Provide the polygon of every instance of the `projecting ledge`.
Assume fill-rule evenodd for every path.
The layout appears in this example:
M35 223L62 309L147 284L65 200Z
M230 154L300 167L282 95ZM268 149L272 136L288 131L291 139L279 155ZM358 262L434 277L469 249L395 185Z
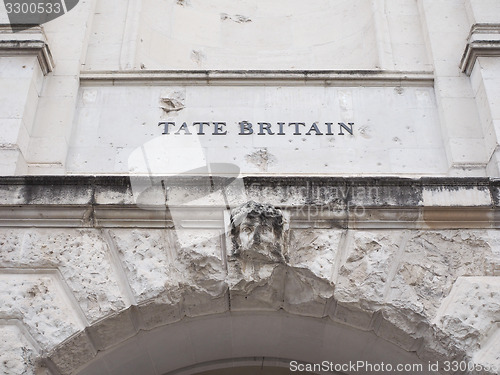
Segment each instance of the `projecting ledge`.
M0 56L36 56L43 74L45 75L53 71L54 67L54 63L47 40L42 28L38 26L21 32L16 32L14 33L10 25L0 25Z
M460 67L463 73L470 75L474 67L476 61L478 57L500 57L500 24L476 24L472 26L469 36L467 44L460 63Z
M205 177L177 178L170 177L139 180L124 176L85 177L81 176L41 176L37 177L0 177L0 227L95 227L101 228L132 227L173 229L177 225L187 228L225 229L225 212L249 201L268 204L287 212L291 219L290 228L335 228L339 229L386 228L424 229L429 228L500 228L500 181L481 178L426 178L414 179L392 178L274 177L246 177L232 186L233 179L226 180ZM210 179L215 185L206 184Z
M434 73L429 71L414 71L410 72L400 71L365 70L339 71L320 71L316 70L298 71L250 70L222 70L218 71L200 70L186 71L174 70L170 71L152 70L133 70L129 71L81 71L80 78L82 85L91 85L99 83L101 85L126 85L135 84L162 85L171 84L195 86L200 85L209 85L230 86L234 85L245 86L259 85L264 86L307 86L384 87L403 86L432 87L434 83Z

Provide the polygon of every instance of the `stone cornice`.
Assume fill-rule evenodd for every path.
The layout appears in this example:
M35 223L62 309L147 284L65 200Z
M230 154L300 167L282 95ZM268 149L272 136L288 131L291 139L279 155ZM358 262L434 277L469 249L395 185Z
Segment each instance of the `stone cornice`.
M291 228L406 228L410 229L477 228L500 228L500 180L480 178L431 178L409 179L397 178L261 177L246 177L242 179L246 199L271 204L290 213ZM156 192L156 198L168 196L173 191L181 191L183 196L192 194L197 203L180 205L163 201L148 205L135 203L133 192L133 181L127 176L90 177L76 176L43 176L39 177L0 177L0 227L124 227L173 228L181 221L184 228L200 228L223 229L225 206L199 195L200 186L224 186L224 181L199 177L187 178L157 178L153 183L146 176L143 181L150 184Z
M238 70L216 71L155 71L144 70L138 71L81 71L80 78L82 85L90 85L94 84L105 85L165 85L169 84L184 85L218 85L223 86L240 85L244 86L259 85L270 86L274 85L303 86L348 86L352 87L361 86L367 87L406 86L428 87L434 85L434 77L433 72L403 72L371 70L367 71L358 70L348 71L280 71L264 70L256 71Z
M500 24L476 24L472 26L469 36L467 44L460 63L461 70L468 75L472 73L475 63L478 57L500 57Z
M32 55L37 57L41 69L44 75L45 75L54 70L54 62L44 33L42 27L34 27L30 29L14 33L10 27L12 26L0 25L0 56Z

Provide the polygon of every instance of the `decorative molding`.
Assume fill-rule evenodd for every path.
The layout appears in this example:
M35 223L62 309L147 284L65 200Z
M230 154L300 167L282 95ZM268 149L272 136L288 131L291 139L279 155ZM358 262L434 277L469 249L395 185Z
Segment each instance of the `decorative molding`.
M405 86L430 87L434 86L434 74L430 71L401 72L377 70L329 71L280 71L266 70L252 71L238 70L216 71L203 71L197 70L189 71L132 70L128 71L82 71L79 76L83 85L167 85L171 84L193 86L200 85L237 86L251 86L255 85L264 86L345 86L382 87Z
M460 68L465 74L470 75L474 67L476 61L478 57L500 57L500 24L474 24L471 29L468 39L468 41L460 63Z
M47 40L42 28L39 26L19 32L14 32L10 25L0 25L0 56L14 56L21 55L36 56L43 74L46 75L54 70L54 63Z
M386 178L346 178L242 177L247 201L262 201L262 196L269 196L269 202L290 215L290 228L296 230L313 228L361 229L376 228L407 229L500 228L500 181L486 178L424 178L418 179ZM178 226L187 229L225 229L224 213L229 207L208 202L187 206L143 206L135 204L129 177L40 176L36 177L0 177L0 227L54 227L77 228L162 228L174 230ZM167 188L184 189L186 194L196 193L198 185L191 179L177 179L169 177L166 181ZM270 190L283 191L283 196L274 197L268 194Z

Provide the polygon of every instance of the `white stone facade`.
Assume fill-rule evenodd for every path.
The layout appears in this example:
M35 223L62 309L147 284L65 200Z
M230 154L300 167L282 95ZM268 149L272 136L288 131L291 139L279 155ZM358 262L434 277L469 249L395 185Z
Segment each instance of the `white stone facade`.
M498 27L495 18L496 1L390 1L378 0L290 2L241 2L237 5L223 0L209 5L199 1L158 1L132 0L118 6L113 1L81 1L75 10L40 27L13 34L7 25L1 32L2 96L0 117L8 130L1 136L2 174L101 174L130 173L129 158L134 150L162 135L158 122L225 121L229 137L199 138L211 162L231 157L245 175L265 174L372 175L423 176L499 176L496 158L498 107ZM354 135L346 137L296 136L235 136L241 121L251 121L257 131L259 121L272 123L277 134L277 122L306 122L303 135L313 123L354 122ZM311 150L326 162L313 164L301 157L301 150Z
M11 29L3 2L0 9L0 373L46 375L191 374L231 367L286 367L291 359L308 363L362 361L423 365L428 374L500 374L500 245L499 218L500 56L500 6L498 0L314 0L308 1L83 0L67 14L41 26L23 30ZM446 368L447 360L463 365L457 369ZM335 373L364 373L344 370Z

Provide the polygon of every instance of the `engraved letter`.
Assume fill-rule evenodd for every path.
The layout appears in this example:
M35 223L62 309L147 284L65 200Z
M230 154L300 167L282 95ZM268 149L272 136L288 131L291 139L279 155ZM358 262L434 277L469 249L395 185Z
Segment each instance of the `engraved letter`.
M198 135L205 135L204 128L204 126L209 126L209 123L207 122L194 122L193 125L197 126L197 125L199 126Z
M352 135L353 135L353 127L354 123L348 123L349 127L343 123L338 123L340 126L340 133L337 135L344 135L343 130L344 129L349 133Z
M164 135L168 135L169 133L169 125L175 126L175 122L159 122L158 126L164 125L164 129L162 134Z
M249 135L253 134L252 124L246 121L243 121L239 123L240 127L240 135Z
M226 135L227 133L227 131L223 131L223 129L226 125L226 123L224 122L214 122L214 130L213 135Z
M313 124L309 130L306 134L307 135L311 135L311 131L315 131L316 133L316 135L323 135L323 134L319 129L317 125L317 123L313 123Z
M265 129L269 135L274 135L274 134L271 129L271 124L269 123L265 123L261 122L257 124L260 126L260 133L259 131L258 135L267 135L264 132Z
M186 135L191 135L193 134L189 131L188 126L186 122L184 122L175 134L175 135L179 135L181 130L185 132L183 133Z
M279 122L278 121L279 131L277 134L278 135L287 135L284 132L283 126L284 128L285 123Z
M305 123L289 123L288 127L293 126L295 126L295 133L294 131L293 135L301 135L299 128L299 126L305 126Z
M332 127L333 123L325 123L325 124L327 127L327 131L326 135L334 135L334 133L332 133Z

